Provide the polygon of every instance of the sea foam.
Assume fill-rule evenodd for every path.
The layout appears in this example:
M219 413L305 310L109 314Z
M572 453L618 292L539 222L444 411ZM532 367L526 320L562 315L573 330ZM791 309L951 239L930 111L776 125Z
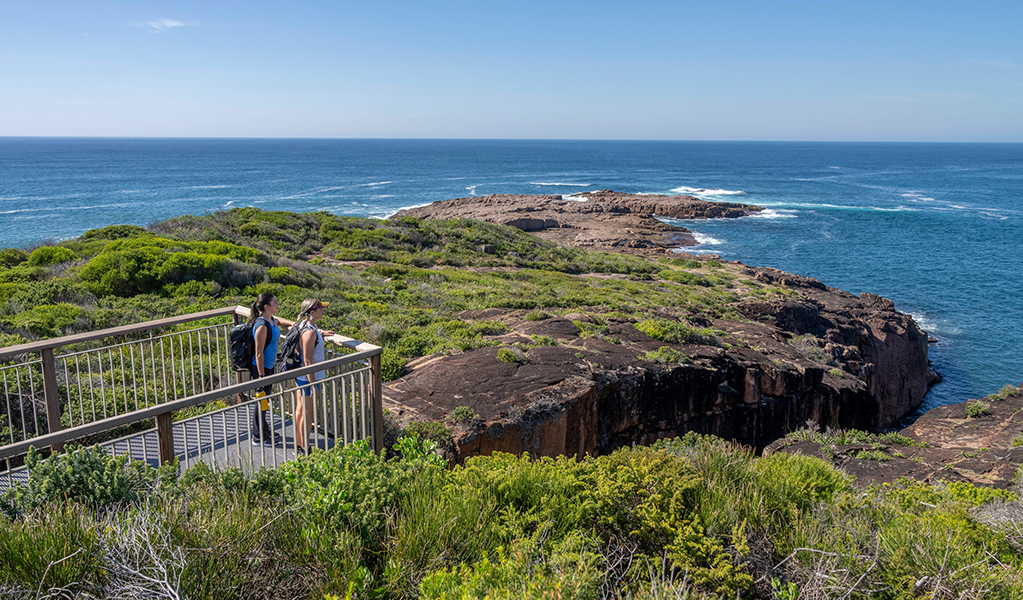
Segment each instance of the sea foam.
M682 186L669 190L674 193L699 196L719 196L742 195L747 193L743 191L707 188L697 188L685 186Z
M708 235L697 232L692 232L692 234L696 240L699 246L708 245L719 245L723 243L721 240Z
M559 186L582 187L589 187L593 184L585 183L556 182L528 182L529 185L542 186Z

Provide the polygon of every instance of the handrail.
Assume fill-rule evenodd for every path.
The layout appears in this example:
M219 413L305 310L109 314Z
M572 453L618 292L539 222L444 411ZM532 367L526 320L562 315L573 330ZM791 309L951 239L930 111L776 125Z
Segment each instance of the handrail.
M55 451L62 451L63 442L117 427L156 417L157 429L161 438L161 461L171 460L165 453L163 443L171 440L172 412L257 388L293 379L301 375L358 361L366 361L372 373L371 389L367 391L372 397L372 425L375 450L381 450L383 437L381 387L381 347L340 335L325 336L324 340L356 352L351 354L253 381L243 382L214 390L63 429L61 425L61 408L58 396L58 385L54 350L63 346L140 332L218 317L233 316L236 323L242 318L249 319L252 310L242 305L215 309L23 344L0 349L0 360L35 352L39 353L39 359L24 364L40 365L42 378L48 433L8 445L0 447L0 460L24 453L31 446L41 447L48 445ZM291 328L296 323L288 319L278 318L282 325ZM143 382L147 373L142 372Z
M237 314L237 309L242 307L227 307L171 317L129 325L37 341L0 349L0 360L20 354L42 351L76 343L91 341L108 337L133 333L164 327L181 324L213 317ZM245 309L247 317L249 309Z
M169 413L270 385L295 379L300 376L367 359L381 354L382 348L374 346L374 349L340 357L303 367L222 388L201 394L134 411L26 440L0 448L0 460L24 453L32 446L40 447L50 445L61 444L67 441L156 417L162 414Z

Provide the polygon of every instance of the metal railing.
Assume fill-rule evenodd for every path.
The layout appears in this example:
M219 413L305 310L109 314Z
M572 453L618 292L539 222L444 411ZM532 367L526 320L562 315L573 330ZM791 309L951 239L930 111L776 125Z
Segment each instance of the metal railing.
M229 327L249 316L249 309L240 306L219 309L0 349L0 427L1 480L6 475L8 487L29 446L61 451L65 442L97 444L117 454L130 453L137 459L163 464L180 457L185 468L198 459L219 467L225 465L256 469L294 457L296 446L293 429L295 377L325 370L311 420L316 444L323 448L370 437L376 450L382 449L380 347L341 336L330 336L326 361L250 382L247 373L235 373L230 366ZM249 400L250 391L272 384L275 391L268 396L273 432L283 440L279 447L263 447L261 438L254 441L247 425L255 400ZM283 325L291 327L293 322L280 318Z

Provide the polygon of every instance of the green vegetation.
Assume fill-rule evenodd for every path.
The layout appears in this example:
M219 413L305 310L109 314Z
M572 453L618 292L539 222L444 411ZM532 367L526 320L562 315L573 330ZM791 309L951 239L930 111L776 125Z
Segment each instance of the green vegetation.
M797 336L790 339L788 343L808 359L813 361L831 366L835 365L835 360L826 350L818 345L822 342L813 335L808 335Z
M650 351L644 354L641 358L648 361L666 364L686 363L690 360L684 353L667 346L663 346L654 351Z
M966 404L965 413L968 418L978 418L992 414L992 413L988 405L978 400Z
M0 589L13 597L49 595L108 597L147 594L196 598L278 597L285 598L750 598L755 597L876 598L951 597L1017 598L1023 591L1023 540L1020 499L1012 493L960 483L930 485L910 480L856 491L844 474L817 458L781 453L758 459L747 449L712 437L691 435L588 459L518 457L499 453L450 469L434 451L437 443L414 436L397 440L393 459L374 454L364 442L315 454L248 478L238 468L218 473L200 464L177 478L177 465L159 472L94 451L79 450L34 461L27 490L4 495L7 516L0 517Z
M79 238L27 251L0 249L0 342L11 344L93 330L233 304L248 305L257 294L270 290L281 300L281 316L294 317L303 298L314 295L332 304L320 324L344 335L383 345L384 380L400 377L408 360L435 352L456 353L499 344L493 337L509 331L500 321L465 322L456 313L495 308L520 312L521 317L537 321L583 309L595 322L579 322L580 335L620 344L609 332L606 318L613 315L662 342L725 345L725 332L686 324L714 318L739 318L738 303L754 289L760 294L785 294L784 288L751 284L739 271L712 261L670 260L656 261L637 256L564 248L511 228L469 220L431 221L403 218L386 221L339 217L325 213L298 214L242 208L201 216L183 216L146 228L118 225L91 230ZM538 337L533 345L554 345L552 338ZM481 244L494 248L493 254L477 251ZM350 260L373 261L350 267ZM588 274L617 274L613 278Z
M720 337L726 335L722 331L711 328L695 328L680 322L669 321L664 319L648 319L634 324L635 328L655 340L672 343L692 343L717 346L721 345Z
M451 412L451 420L457 423L464 424L468 424L474 421L477 417L476 411L467 406L458 406Z
M518 355L510 348L500 348L497 352L497 359L502 362L511 363L517 363L520 359Z

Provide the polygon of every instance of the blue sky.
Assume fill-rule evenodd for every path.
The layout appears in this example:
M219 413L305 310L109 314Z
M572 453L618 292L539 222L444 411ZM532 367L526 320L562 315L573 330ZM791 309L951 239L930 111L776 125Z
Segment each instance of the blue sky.
M363 137L738 140L1023 141L1023 2L862 1L762 2L624 2L584 1L395 2L386 0L350 2L37 2L5 2L0 11L0 136Z

